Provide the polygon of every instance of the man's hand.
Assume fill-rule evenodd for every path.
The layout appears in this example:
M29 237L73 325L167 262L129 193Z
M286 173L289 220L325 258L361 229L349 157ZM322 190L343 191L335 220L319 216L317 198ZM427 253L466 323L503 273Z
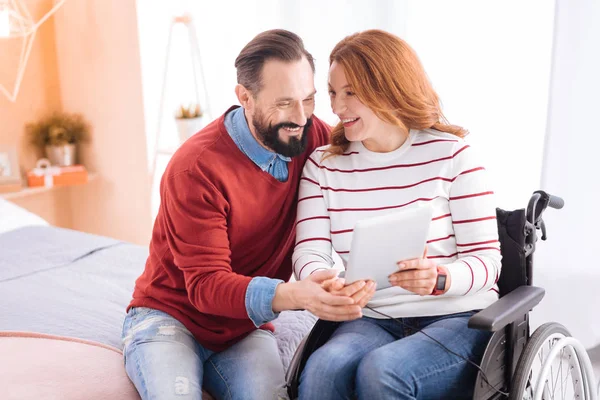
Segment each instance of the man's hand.
M435 287L437 279L437 264L433 261L427 258L427 247L422 258L403 261L399 262L399 271L389 276L390 283L395 286L401 287L414 293L421 295L430 295L433 291ZM446 291L450 284L450 274L447 273Z
M337 295L327 292L321 285L326 281L335 278L338 273L334 270L319 270L309 276L301 281L278 284L273 301L273 311L278 312L285 310L304 309L308 310L319 318L332 321L343 321L356 319L362 317L361 307L352 296L344 295Z
M332 294L340 296L351 296L361 308L364 308L376 291L376 283L372 281L365 281L363 280L357 281L347 286L345 284L345 279L336 277L323 281L322 286L325 290Z

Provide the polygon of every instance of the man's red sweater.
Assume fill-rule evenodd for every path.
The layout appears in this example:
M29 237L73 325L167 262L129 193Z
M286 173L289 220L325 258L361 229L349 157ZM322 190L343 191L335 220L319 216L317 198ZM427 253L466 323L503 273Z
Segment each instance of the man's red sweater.
M288 181L281 182L257 166L239 149L225 129L223 115L183 144L173 156L161 180L161 204L154 226L146 268L137 280L130 307L148 307L164 311L183 323L201 345L213 351L222 351L245 337L256 328L248 316L245 304L246 289L252 277L260 276L288 280L292 272L291 257L295 240L295 221L299 181L305 161L315 148L329 143L329 127L315 116L309 133L306 152L288 162Z

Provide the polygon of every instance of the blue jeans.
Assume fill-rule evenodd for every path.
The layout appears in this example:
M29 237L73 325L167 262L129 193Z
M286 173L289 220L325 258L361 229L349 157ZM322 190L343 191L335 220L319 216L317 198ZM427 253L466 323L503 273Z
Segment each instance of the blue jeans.
M258 329L228 349L217 353L204 348L180 322L166 313L151 308L131 308L125 319L122 337L124 345L124 356L126 372L143 400L156 399L167 400L171 399L184 400L202 398L202 386L216 399L277 399L285 384L284 372L275 337L270 332Z
M476 368L457 356L448 352L432 340L417 331L421 330L439 341L454 352L479 364L491 333L467 328L467 323L473 311L443 316L399 319L412 328L404 327L390 319L375 319L366 317L356 320L342 323L325 344L311 355L301 376L299 390L299 399L369 399L454 399L471 398L477 372Z

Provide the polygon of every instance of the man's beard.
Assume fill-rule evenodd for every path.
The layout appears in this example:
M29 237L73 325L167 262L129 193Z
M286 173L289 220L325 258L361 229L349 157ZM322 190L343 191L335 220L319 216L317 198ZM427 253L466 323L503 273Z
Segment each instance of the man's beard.
M265 120L262 113L257 111L253 117L252 122L259 140L268 148L281 155L288 157L294 157L302 154L305 150L307 145L308 137L307 133L312 124L312 117L307 119L307 121L303 128L302 134L300 138L290 136L287 143L283 142L279 136L279 130L283 128L299 128L300 126L291 122L285 122L279 123L273 126Z

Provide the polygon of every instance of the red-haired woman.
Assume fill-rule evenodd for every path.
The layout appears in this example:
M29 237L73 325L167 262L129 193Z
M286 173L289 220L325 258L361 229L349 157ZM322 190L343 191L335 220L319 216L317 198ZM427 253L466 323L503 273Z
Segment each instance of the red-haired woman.
M463 137L467 133L463 128L448 124L442 113L439 99L414 51L400 38L381 30L369 30L349 36L336 45L330 56L329 87L332 109L341 121L333 130L331 145L316 150L306 164L300 188L294 268L297 279L304 279L316 270L333 267L332 248L346 263L354 224L358 220L426 204L433 208L426 254L422 259L399 261L399 272L390 276L392 287L375 292L359 319L341 323L328 342L309 357L300 381L300 399L416 399L467 398L471 396L477 370L465 360L479 363L490 334L468 328L467 321L474 311L487 307L498 299L497 281L501 266L493 193L488 185L485 169ZM339 294L348 290L340 279L328 283L327 289Z

